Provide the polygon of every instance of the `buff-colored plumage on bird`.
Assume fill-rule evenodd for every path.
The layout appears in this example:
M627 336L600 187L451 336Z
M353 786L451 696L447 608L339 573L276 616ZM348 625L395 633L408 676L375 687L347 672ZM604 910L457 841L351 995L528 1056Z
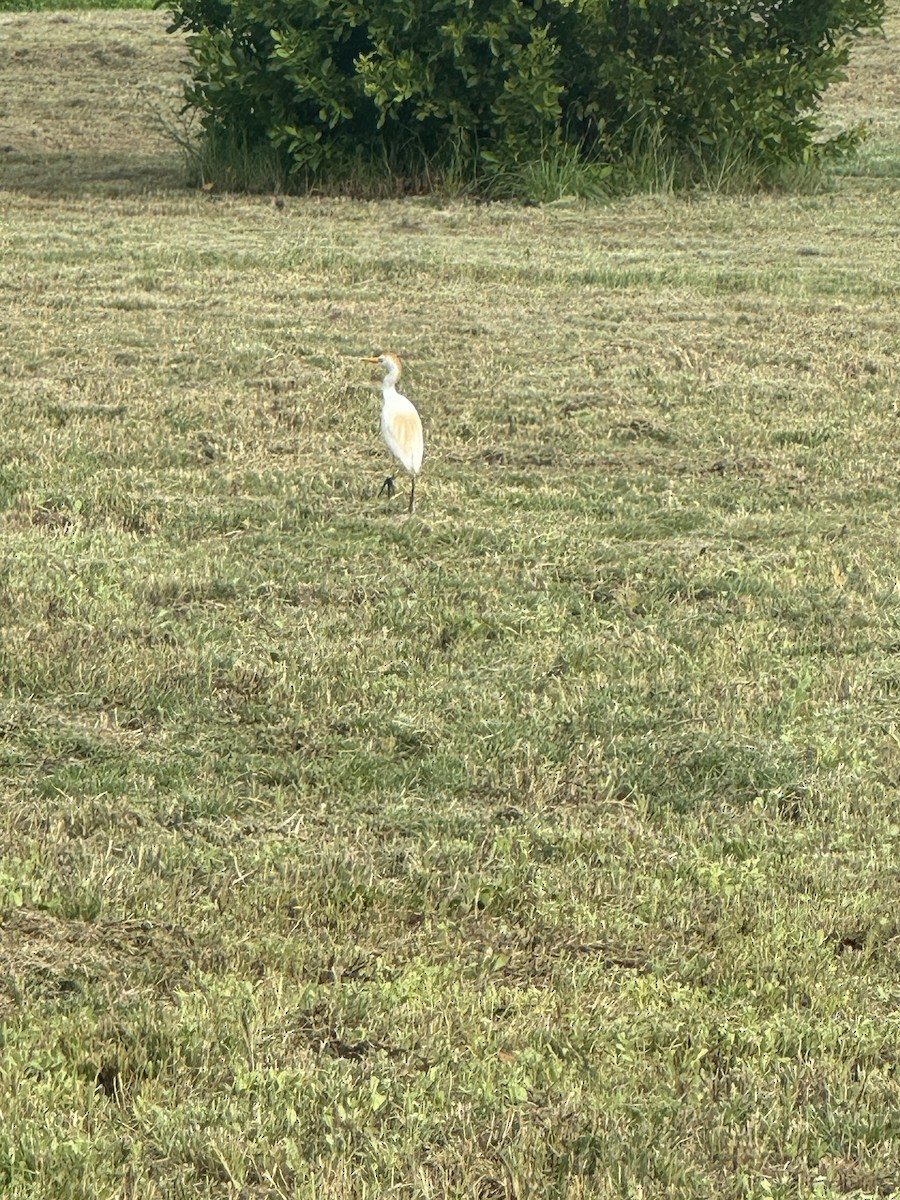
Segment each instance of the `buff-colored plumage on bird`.
M404 396L398 392L396 386L402 371L402 362L397 355L388 353L382 355L365 357L363 361L380 365L385 371L385 377L382 385L383 401L381 416L381 429L384 440L391 452L411 476L411 488L408 511L412 512L414 508L416 479L421 470L424 448L424 441L421 421L415 406ZM393 477L389 475L382 487L390 498L396 490Z

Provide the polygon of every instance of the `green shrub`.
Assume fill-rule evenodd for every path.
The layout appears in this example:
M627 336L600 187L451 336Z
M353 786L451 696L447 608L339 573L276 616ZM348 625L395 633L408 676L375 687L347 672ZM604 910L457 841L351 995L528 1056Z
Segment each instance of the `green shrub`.
M826 88L843 73L852 39L864 29L881 27L885 0L365 0L168 0L176 28L186 29L193 68L186 101L202 113L203 138L215 148L214 162L234 164L264 146L274 171L304 183L391 180L393 186L432 186L437 179L516 190L557 178L576 191L594 188L605 177L633 182L646 176L650 153L661 178L676 182L768 181L785 168L814 161L854 145L858 130L819 142L816 112Z

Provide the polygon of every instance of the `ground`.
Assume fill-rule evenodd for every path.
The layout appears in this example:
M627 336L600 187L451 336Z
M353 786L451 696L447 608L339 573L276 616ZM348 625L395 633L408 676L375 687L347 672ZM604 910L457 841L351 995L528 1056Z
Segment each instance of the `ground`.
M0 530L0 693L0 1191L11 1197L737 1197L890 1196L900 1192L898 781L897 317L899 200L893 42L867 41L830 118L876 118L862 157L812 191L785 195L638 197L595 208L567 202L532 209L424 198L388 202L232 196L185 187L179 149L159 134L176 113L179 50L156 13L0 16L0 67L5 81L0 170ZM378 433L379 390L362 357L388 349L407 358L404 385L424 416L426 456L414 517L377 496L388 461Z

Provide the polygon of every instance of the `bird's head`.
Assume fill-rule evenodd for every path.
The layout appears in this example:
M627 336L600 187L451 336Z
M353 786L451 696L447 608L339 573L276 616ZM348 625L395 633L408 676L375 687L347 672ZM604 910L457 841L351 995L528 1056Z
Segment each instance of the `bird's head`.
M366 362L380 365L385 371L387 375L393 377L394 383L400 377L402 370L402 361L398 355L391 353L386 353L376 356L367 356L362 359Z

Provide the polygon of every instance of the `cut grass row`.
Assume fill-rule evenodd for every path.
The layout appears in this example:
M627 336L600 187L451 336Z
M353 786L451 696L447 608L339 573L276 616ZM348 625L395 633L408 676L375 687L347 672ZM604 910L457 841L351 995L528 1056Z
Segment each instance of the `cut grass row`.
M40 13L67 12L151 10L155 7L154 0L0 0L0 12L13 13L22 13L31 12Z

